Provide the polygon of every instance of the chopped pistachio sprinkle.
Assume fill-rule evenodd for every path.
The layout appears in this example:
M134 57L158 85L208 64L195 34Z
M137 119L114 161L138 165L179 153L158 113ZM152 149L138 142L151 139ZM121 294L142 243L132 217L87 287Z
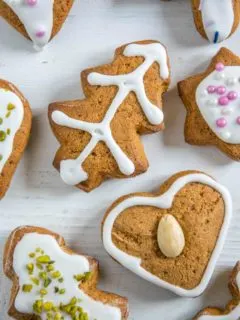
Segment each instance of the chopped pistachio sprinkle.
M8 109L10 111L15 109L16 108L14 104L10 103L9 103L7 107L7 111Z
M24 284L22 287L22 291L27 293L31 292L31 291L33 287L33 285L29 284Z
M11 111L8 111L5 116L7 118L9 118L11 114Z
M0 116L0 126L3 122L3 120Z
M0 153L0 162L3 158L3 157Z
M11 131L10 127L9 129L8 127L6 131L7 135L10 135Z
M5 131L1 130L0 131L0 141L4 141L6 139L6 135Z
M88 314L83 309L80 305L81 300L76 297L73 297L68 304L63 304L62 302L57 305L54 304L54 301L48 301L47 298L48 293L54 293L57 295L64 295L66 292L66 288L56 286L56 284L64 283L64 279L60 271L56 270L55 261L53 261L49 255L45 254L41 248L36 248L35 252L30 252L28 256L30 260L26 265L26 271L29 275L29 280L32 284L24 284L22 287L22 291L26 293L30 293L34 287L38 287L37 291L36 291L39 297L33 304L32 309L35 314L39 315L44 314L44 319L51 320L65 320L67 316L74 320L89 320ZM83 274L74 275L74 279L79 282L88 280L91 275L91 272L87 272Z

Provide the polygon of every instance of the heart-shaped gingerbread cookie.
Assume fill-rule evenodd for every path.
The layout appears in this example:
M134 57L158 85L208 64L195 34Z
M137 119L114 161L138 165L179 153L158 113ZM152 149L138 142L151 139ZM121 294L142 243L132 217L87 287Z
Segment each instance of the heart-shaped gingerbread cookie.
M103 222L103 241L105 248L110 255L121 264L141 277L159 286L170 290L181 296L193 297L201 294L205 289L211 277L217 260L223 246L231 216L232 207L231 198L227 189L205 174L194 171L187 171L176 174L164 183L157 194L143 193L134 194L118 199L107 212Z
M54 37L61 28L73 4L73 0L0 0L0 15L11 25L18 31L28 38L32 40L36 49L44 47L49 41L53 37Z

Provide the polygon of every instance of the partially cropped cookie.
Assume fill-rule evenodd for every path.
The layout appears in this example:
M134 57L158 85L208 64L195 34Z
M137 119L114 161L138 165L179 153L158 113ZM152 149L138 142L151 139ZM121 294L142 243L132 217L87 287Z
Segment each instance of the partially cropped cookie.
M181 98L186 108L187 114L185 125L185 138L188 143L195 145L214 145L233 159L239 161L240 159L240 111L239 107L240 99L240 58L227 49L223 47L212 60L206 71L202 73L188 78L178 84L179 92Z
M103 221L102 230L103 243L106 250L115 260L139 276L159 286L169 290L181 296L192 297L198 296L205 290L212 275L215 265L223 246L228 228L232 212L232 204L230 195L227 189L205 174L193 171L184 171L176 174L166 181L156 193L138 193L125 196L114 202L107 212Z
M0 199L4 196L10 186L11 180L25 148L27 144L31 128L32 114L28 102L14 85L4 80L0 80Z
M192 0L192 8L194 16L195 25L200 34L211 42L214 43L220 42L226 39L235 31L239 24L240 16L240 4L238 0Z
M49 42L51 38L55 36L61 28L73 4L73 0L4 0L0 0L0 15L11 25L18 31L28 38L32 40L37 50L43 47Z
M240 262L238 262L235 266L230 276L229 283L229 289L231 293L233 298L232 299L227 305L225 309L221 309L216 307L208 307L201 311L193 320L238 320L240 316Z
M65 245L64 239L59 235L48 230L38 227L24 226L13 231L8 240L5 247L3 262L4 273L13 281L10 303L9 315L15 319L19 319L60 320L64 319L69 320L126 320L128 317L128 304L127 299L114 294L101 291L96 288L99 274L98 265L97 261L91 257L75 253Z
M117 49L112 63L85 70L81 75L83 90L87 99L81 100L56 102L49 105L49 118L51 126L61 146L55 157L54 165L60 172L62 178L67 184L76 186L86 191L90 191L97 187L105 180L110 177L123 178L139 175L148 169L148 163L139 135L161 131L164 126L163 122L164 118L162 108L162 95L167 89L170 81L168 57L165 47L161 43L154 41L143 41L125 45Z

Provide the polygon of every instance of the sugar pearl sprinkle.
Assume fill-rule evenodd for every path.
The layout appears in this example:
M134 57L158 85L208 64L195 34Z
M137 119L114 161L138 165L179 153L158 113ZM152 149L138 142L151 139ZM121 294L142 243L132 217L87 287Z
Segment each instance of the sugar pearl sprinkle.
M35 6L36 5L38 0L25 0L26 5L27 5L31 7L31 6Z
M228 124L227 117L234 113L234 109L228 105L235 100L240 98L240 92L232 90L229 91L227 87L231 87L235 85L238 81L237 77L229 77L224 81L226 85L221 85L217 86L213 84L211 84L205 89L202 95L203 97L209 96L210 99L206 99L206 103L209 107L213 107L216 112L213 113L223 116L216 119L216 126L220 129L225 128ZM216 63L215 70L217 71L215 79L218 80L226 78L223 72L224 68L223 63ZM240 115L236 118L236 124L240 126ZM229 132L225 132L225 138L227 138ZM221 107L220 113L216 111ZM239 110L240 113L240 107ZM239 79L240 82L240 77Z

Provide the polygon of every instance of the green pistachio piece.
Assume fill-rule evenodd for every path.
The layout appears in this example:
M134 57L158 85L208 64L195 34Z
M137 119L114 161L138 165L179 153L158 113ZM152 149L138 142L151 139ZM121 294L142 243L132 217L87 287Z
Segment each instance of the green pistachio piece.
M5 131L2 131L1 129L0 134L0 141L4 141L6 139L6 135Z
M30 254L29 252L29 256L30 258L34 258L35 257L35 253L31 252Z
M46 266L46 270L49 272L53 271L54 269L54 268L53 264L49 264Z
M59 288L58 287L54 287L54 292L57 293L59 292Z
M43 301L41 300L36 300L33 304L33 311L36 313L41 314L43 309Z
M31 291L33 287L33 285L29 284L24 284L22 287L22 291L26 293L32 292Z
M43 295L47 295L48 291L46 289L42 289L38 292L40 292L40 295L45 296Z
M2 157L4 156L0 155L0 161L4 158Z
M39 279L34 277L31 277L31 281L36 285L39 285Z
M48 277L46 272L44 271L40 272L39 271L39 276L41 279L46 280Z
M51 276L55 279L61 277L61 273L59 271L55 271L51 273Z
M63 283L64 282L64 278L62 277L58 279L58 282Z
M9 134L10 136L11 130L9 127L6 132L8 136Z
M33 263L29 263L26 265L27 271L28 269L29 274L32 274L34 270L34 264Z
M7 111L8 109L10 111L15 109L16 108L14 104L10 103L9 103L7 107Z
M44 280L44 286L45 288L49 286L49 284L53 281L49 278L48 278Z
M0 126L3 122L3 120L0 116Z
M49 311L52 310L53 306L53 303L48 301L49 302L44 302L43 307L43 308L45 311Z
M11 111L8 111L5 116L7 118L9 118L11 114Z
M43 268L42 264L38 263L36 263L36 267L41 270L43 269Z
M38 257L37 257L36 261L38 262L36 263L47 264L51 261L51 260L49 256L47 255L42 255Z
M63 294L67 291L63 288L59 290L59 294Z

